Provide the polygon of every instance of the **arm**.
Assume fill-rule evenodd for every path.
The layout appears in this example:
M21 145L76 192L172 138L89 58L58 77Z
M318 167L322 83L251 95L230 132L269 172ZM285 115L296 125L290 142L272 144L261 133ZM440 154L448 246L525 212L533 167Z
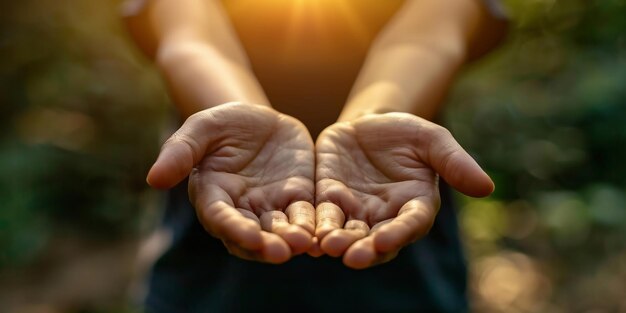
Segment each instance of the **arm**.
M494 47L503 37L506 31L506 21L493 17L480 0L423 0L421 1L409 1L389 24L373 44L367 59L341 115L338 121L348 121L368 113L407 112L430 120L435 116L446 92L450 86L455 75L464 63L480 56Z
M206 108L233 101L270 106L269 102L253 73L246 55L219 1L213 0L132 0L127 2L123 8L123 12L128 30L143 52L155 61L165 78L171 95L182 116L187 117Z
M245 259L275 263L284 262L294 255L307 251L311 244L314 225L313 191L314 157L312 140L304 125L295 119L273 110L260 85L253 74L246 56L218 0L132 0L124 7L128 29L142 50L154 60L163 73L171 95L182 116L188 117L183 125L165 142L155 163L148 174L147 181L153 187L170 188L189 176L189 195L200 222L209 233L223 241L230 253Z
M439 208L438 176L442 177L453 187L470 196L487 196L493 191L494 185L490 178L444 128L428 121L435 116L446 92L462 64L488 50L500 39L504 32L493 31L496 26L503 30L501 23L489 16L478 0L414 0L408 2L376 40L337 123L323 130L316 143L316 191L317 213L316 235L319 239L321 250L332 256L343 256L343 261L347 266L359 269L388 261L394 258L402 247L426 235L433 224Z

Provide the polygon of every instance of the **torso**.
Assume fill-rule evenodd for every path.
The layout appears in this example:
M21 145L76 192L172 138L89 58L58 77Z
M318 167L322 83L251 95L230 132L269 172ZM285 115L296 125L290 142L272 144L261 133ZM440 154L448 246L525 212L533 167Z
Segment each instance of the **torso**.
M274 107L279 111L297 118L306 124L314 137L324 128L335 121L348 96L351 87L364 60L371 42L402 4L401 0L224 0L225 7L251 62L252 66L257 77Z

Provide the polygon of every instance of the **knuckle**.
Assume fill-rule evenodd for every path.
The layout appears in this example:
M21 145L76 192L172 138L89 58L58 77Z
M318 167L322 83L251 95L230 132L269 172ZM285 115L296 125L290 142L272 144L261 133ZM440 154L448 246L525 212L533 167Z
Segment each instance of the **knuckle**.
M191 153L194 161L194 163L198 161L200 156L199 155L201 148L200 143L192 136L182 132L176 132L165 142L164 147L168 145L172 145L181 144L187 147Z
M167 139L166 144L174 144L179 143L187 145L192 149L197 147L198 145L197 141L191 136L182 132L176 132L171 136Z
M430 124L428 128L432 133L434 135L437 137L442 137L451 136L451 135L450 131L446 128L440 125L433 123Z
M450 131L446 128L440 125L430 122L426 123L428 124L423 124L416 130L418 138L425 143L430 144L441 141L441 140L445 140L451 136Z
M209 108L208 110L203 110L195 113L191 115L185 120L184 125L190 125L194 126L202 122L209 117L212 116L212 115Z

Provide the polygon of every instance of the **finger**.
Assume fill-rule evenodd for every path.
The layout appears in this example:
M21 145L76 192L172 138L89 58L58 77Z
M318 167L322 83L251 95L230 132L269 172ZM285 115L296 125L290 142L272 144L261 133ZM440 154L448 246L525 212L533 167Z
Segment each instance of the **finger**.
M371 235L353 244L346 252L343 259L343 263L347 266L354 269L363 269L382 264L393 260L399 253L400 249L395 250L385 253L379 253L375 251L374 245Z
M323 240L324 237L331 231L343 227L345 219L345 216L342 210L336 205L329 202L325 202L318 205L316 211L316 226L315 235L319 240Z
M327 234L321 242L321 250L331 256L336 257L340 256L356 241L368 235L370 228L365 222L358 220L349 220L345 225L344 229L336 229Z
M277 211L269 211L262 214L260 218L261 226L263 230L279 235L287 243L294 254L300 254L306 252L310 247L312 243L312 235L300 226L290 224L287 217L283 212Z
M282 227L285 227L289 225L286 215L282 212L273 210L275 211L269 211L262 213L259 219L260 221L261 228L266 231L270 232L274 229Z
M289 260L292 254L288 244L281 237L276 234L266 232L262 232L262 246L261 253L263 261L275 264L283 263Z
M298 225L313 235L315 231L315 209L311 203L304 201L299 201L293 203L289 205L285 211L285 215L286 214L290 223L294 225Z
M245 217L259 224L261 224L259 219L256 215L256 214L251 211L244 209L235 209Z
M404 246L427 234L434 222L437 209L433 204L427 204L420 199L413 199L405 204L399 211L398 216L389 222L379 227L372 234L376 251L384 253L399 249Z
M385 253L378 253L376 258L370 265L370 267L386 263L394 259L398 254L400 250L401 249L398 249L393 251Z
M378 229L384 225L388 224L389 222L393 221L394 218L390 218L388 219L387 219L377 223L371 228L370 233L371 234L375 233Z
M312 244L308 251L307 250L307 254L313 257L319 257L325 254L324 253L321 249L319 240L317 237L313 237Z
M245 249L252 250L257 250L261 249L262 245L261 228L259 223L245 216L229 204L223 201L217 200L206 206L200 206L197 210L199 220L206 230L213 235L223 240L231 241Z
M245 249L239 246L233 242L227 240L223 240L223 243L229 253L234 256L245 260L262 262L264 261L260 251L254 251Z
M373 237L369 236L357 241L347 249L344 255L343 259L343 263L347 266L354 269L364 269L374 264L378 256L378 255L374 246Z
M189 117L177 132L176 132L165 142L157 159L150 170L147 176L147 181L150 186L157 188L171 188L189 175L193 167L201 160L210 144L215 140L213 128L210 122L212 116L204 112L200 112Z
M483 197L492 193L494 189L494 183L471 156L460 146L447 129L439 126L432 129L432 138L428 143L428 147L426 150L426 155L422 156L427 163L454 188L467 195L477 197Z
M274 234L262 232L263 242L263 247L259 250L249 250L244 248L229 240L222 240L225 246L230 254L245 260L278 264L286 262L291 256L291 251L284 241Z

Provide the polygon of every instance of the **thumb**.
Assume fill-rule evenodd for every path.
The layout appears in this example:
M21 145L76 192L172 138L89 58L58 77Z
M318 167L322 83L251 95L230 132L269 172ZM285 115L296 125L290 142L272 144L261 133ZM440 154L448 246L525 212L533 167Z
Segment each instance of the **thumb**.
M214 141L211 123L207 123L207 116L201 113L197 113L188 118L178 131L175 132L163 145L157 159L151 168L147 176L147 183L154 188L165 189L173 187L187 177L195 165L201 160L210 144Z
M461 147L448 130L440 126L437 126L432 129L432 135L425 152L427 154L422 156L431 167L453 187L459 191L469 196L478 197L483 197L487 196L493 192L495 187L493 182L486 172L484 172L474 159Z

